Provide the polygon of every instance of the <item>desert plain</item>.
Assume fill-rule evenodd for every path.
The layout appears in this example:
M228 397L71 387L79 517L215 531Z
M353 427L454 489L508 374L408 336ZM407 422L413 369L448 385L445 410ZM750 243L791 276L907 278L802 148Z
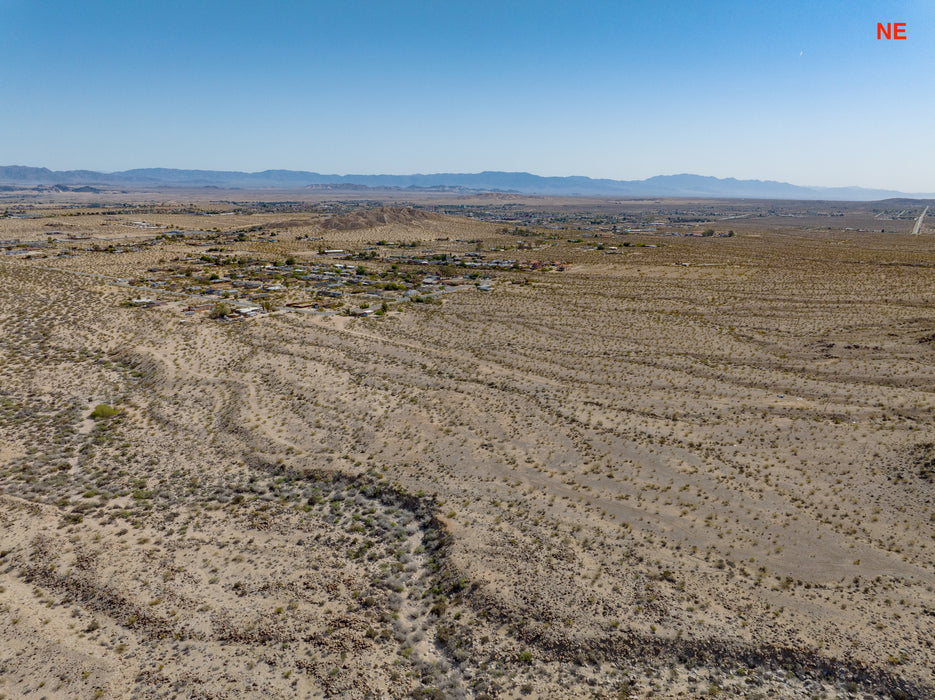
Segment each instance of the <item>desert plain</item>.
M265 194L12 192L0 204L0 698L580 697L931 698L935 694L935 237L910 234L922 206L908 201L865 203L546 199L505 195L370 193Z

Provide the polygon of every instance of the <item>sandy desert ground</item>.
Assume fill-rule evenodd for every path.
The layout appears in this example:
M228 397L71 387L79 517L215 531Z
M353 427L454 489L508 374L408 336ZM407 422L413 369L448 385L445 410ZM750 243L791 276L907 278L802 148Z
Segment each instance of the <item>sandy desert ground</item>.
M351 203L228 214L219 202L207 218L199 207L118 208L26 203L32 218L0 218L0 239L46 243L0 260L0 698L566 697L935 698L935 246L931 234L911 236L912 212L884 220L881 212L847 211L846 220L816 210L796 218L783 211L696 223L718 230L713 237L530 227L519 244L512 224L438 214L361 218L363 228L330 228L330 218L367 208ZM469 286L428 303L399 303L374 319L282 310L235 322L184 313L174 296L161 308L126 308L131 291L112 282L208 249L187 244L253 228L216 244L228 254L313 264L325 246L364 251L378 241L568 263L563 271L495 270L490 293ZM690 204L657 202L633 222ZM392 268L380 259L366 263L373 276ZM148 245L172 228L185 236ZM549 203L524 203L537 219Z

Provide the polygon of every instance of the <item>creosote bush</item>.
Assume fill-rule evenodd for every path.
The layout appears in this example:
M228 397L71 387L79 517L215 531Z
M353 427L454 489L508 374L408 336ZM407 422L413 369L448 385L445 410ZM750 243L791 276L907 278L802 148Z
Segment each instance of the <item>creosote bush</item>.
M98 404L90 415L90 419L98 420L111 418L115 416L119 413L119 410L107 404Z

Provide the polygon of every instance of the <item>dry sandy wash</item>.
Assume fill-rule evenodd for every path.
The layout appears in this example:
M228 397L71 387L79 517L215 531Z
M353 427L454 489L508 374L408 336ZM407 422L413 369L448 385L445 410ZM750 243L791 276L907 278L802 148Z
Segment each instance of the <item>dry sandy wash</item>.
M282 311L235 323L182 314L181 306L125 308L128 290L107 282L192 252L181 242L121 252L78 250L78 257L0 255L0 698L576 697L931 698L935 687L935 257L931 236L741 226L733 237L621 237L598 250L576 231L535 230L533 247L509 255L567 261L565 272L496 271L490 293L467 287L428 304L401 303L379 319ZM372 241L463 239L469 252L517 242L495 224L434 215L347 231L325 228L323 213L212 218L218 230L278 224L278 241L243 239L225 249L277 259L291 252L311 262L320 246L365 247ZM175 227L194 227L182 214L112 216ZM59 217L56 229L99 232L97 220ZM29 235L25 220L0 219L0 239ZM126 228L143 242L152 232Z

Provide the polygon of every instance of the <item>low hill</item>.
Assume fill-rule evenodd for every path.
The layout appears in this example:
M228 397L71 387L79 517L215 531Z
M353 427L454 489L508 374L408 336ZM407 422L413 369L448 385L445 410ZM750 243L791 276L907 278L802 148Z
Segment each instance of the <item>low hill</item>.
M402 224L407 225L422 221L438 220L441 216L413 208L381 207L362 211L335 215L322 222L325 228L335 230L352 230L369 228L389 224Z

